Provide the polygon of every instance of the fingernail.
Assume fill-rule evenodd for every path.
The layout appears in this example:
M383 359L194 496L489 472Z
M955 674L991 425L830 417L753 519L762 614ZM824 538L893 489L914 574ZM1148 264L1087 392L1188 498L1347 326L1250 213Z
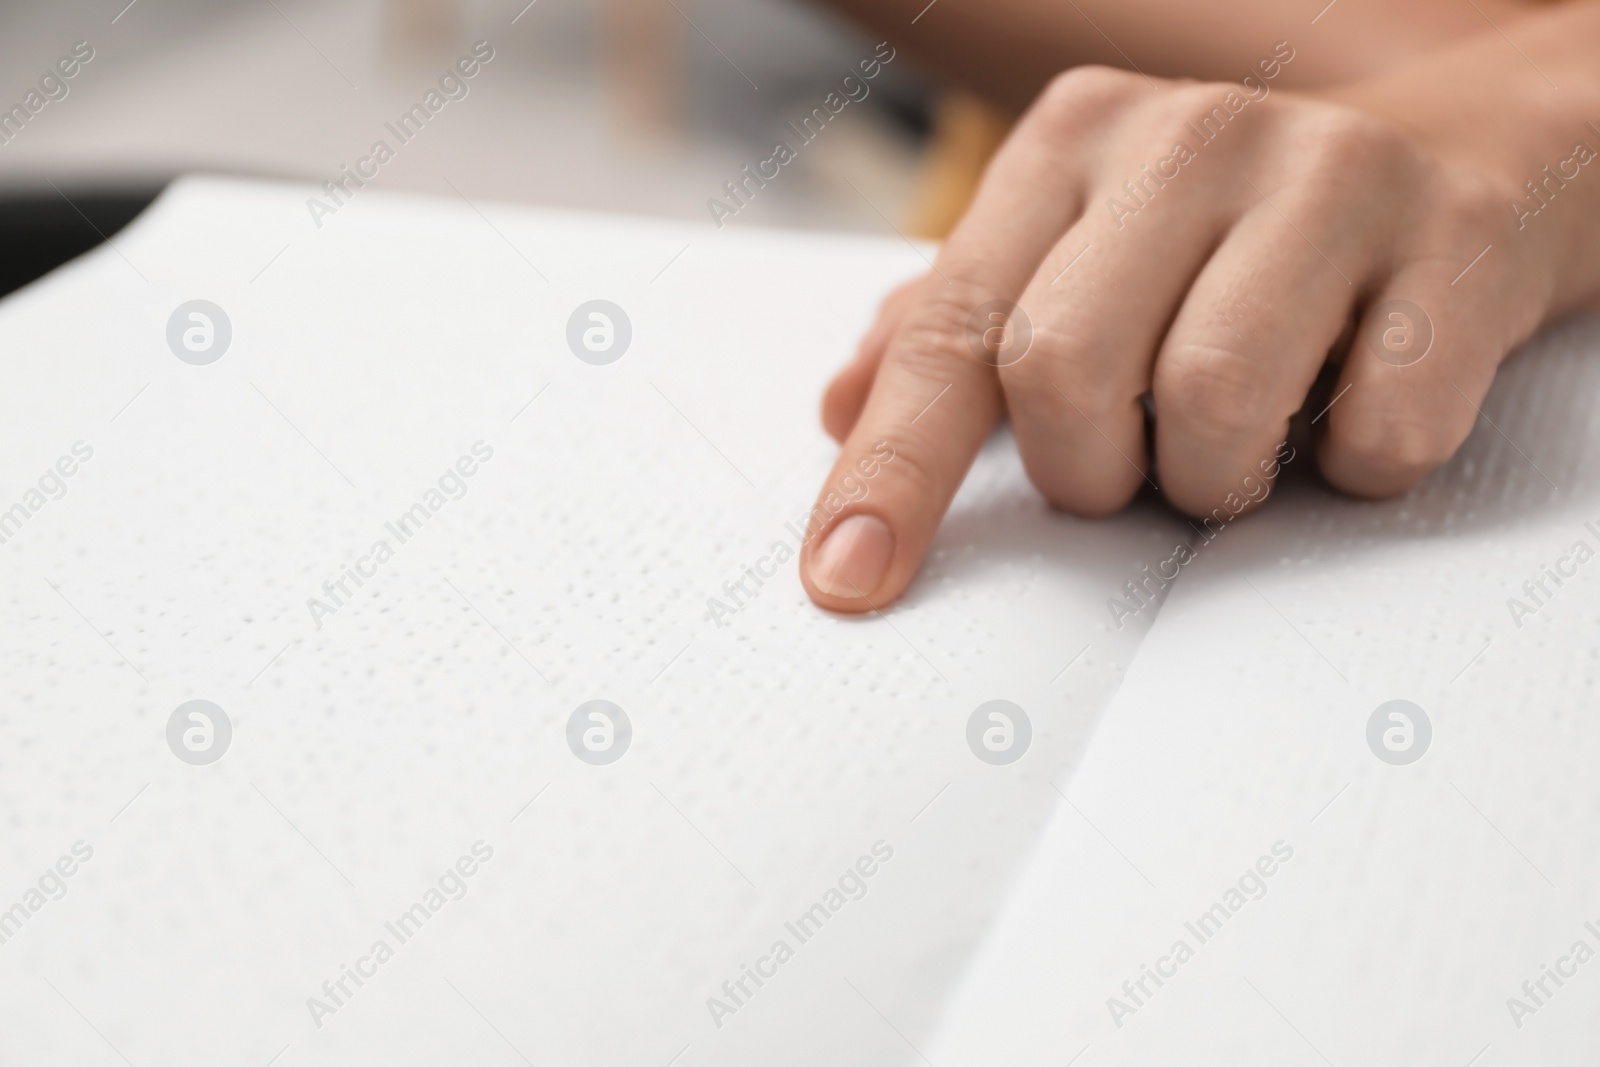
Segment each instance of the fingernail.
M827 536L810 559L810 576L813 584L823 592L836 597L854 599L866 597L880 584L888 570L893 555L895 540L892 531L880 518L866 514L855 514L840 522Z

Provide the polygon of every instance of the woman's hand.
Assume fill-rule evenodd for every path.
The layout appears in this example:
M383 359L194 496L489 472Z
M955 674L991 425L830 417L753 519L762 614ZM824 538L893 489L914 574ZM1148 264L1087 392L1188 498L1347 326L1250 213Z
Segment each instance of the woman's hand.
M1274 90L1264 72L1242 84L1159 81L1107 68L1079 68L1055 80L993 161L971 210L940 251L931 273L890 296L857 356L828 389L823 421L844 442L830 485L886 441L895 450L862 499L820 513L801 561L804 584L819 605L847 612L884 606L907 587L980 445L1006 409L1030 480L1053 506L1085 517L1115 513L1149 480L1189 515L1239 514L1277 471L1278 448L1330 354L1344 357L1330 407L1317 417L1317 464L1336 487L1372 498L1404 492L1450 456L1469 434L1499 362L1553 311L1593 289L1600 132L1554 107L1518 123L1501 114L1475 128L1451 112L1452 81L1500 81L1508 102L1528 107L1532 74L1498 36L1419 70L1411 81L1343 95L1341 103ZM1143 394L1154 398L1154 456L1147 451ZM1526 49L1560 48L1560 31L1525 40ZM1533 198L1524 181L1544 181L1549 164L1548 202ZM1486 74L1484 52L1504 48L1506 62ZM1586 229L1590 253L1574 250L1576 230ZM1419 99L1415 117L1392 101ZM1574 90L1567 104L1598 99Z

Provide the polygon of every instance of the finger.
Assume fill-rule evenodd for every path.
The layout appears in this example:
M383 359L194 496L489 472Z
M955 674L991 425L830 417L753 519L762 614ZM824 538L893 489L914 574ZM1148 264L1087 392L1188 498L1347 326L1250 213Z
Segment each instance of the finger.
M1243 216L1196 279L1161 348L1153 378L1158 466L1163 490L1173 505L1194 516L1214 516L1224 522L1263 501L1277 470L1276 452L1287 436L1289 417L1298 410L1347 322L1364 281L1380 266L1390 213L1380 204L1353 205L1327 199L1315 189L1275 192Z
M870 611L899 596L911 581L957 488L1000 413L1002 399L995 369L973 352L967 335L973 314L990 301L1014 301L1047 253L1081 209L1082 189L1071 147L1103 100L1091 100L1089 90L1125 92L1121 75L1062 89L1053 87L997 155L969 211L940 252L934 268L939 282L920 292L887 349L862 414L849 435L808 523L808 540L801 554L801 579L815 602L839 611ZM853 502L837 489L845 478L857 479L872 468L867 493Z
M1052 505L1079 515L1105 515L1122 508L1148 479L1144 409L1140 398L1149 388L1156 350L1184 295L1229 224L1234 210L1223 195L1210 195L1198 187L1166 189L1179 178L1164 179L1146 166L1141 186L1144 200L1122 189L1101 191L1034 276L1019 302L1032 324L1032 346L1025 357L1000 369L1017 445L1031 480ZM1180 177L1193 184L1206 179L1188 173ZM1137 163L1117 169L1139 174ZM1140 205L1130 217L1128 205Z
M1433 255L1408 257L1368 304L1329 408L1314 417L1324 433L1318 444L1318 463L1327 479L1339 489L1364 497L1389 497L1411 488L1456 451L1473 429L1499 363L1537 327L1542 298L1532 289L1537 272L1518 263L1509 231L1492 243L1493 252L1456 283L1451 280L1453 267L1471 256L1460 248L1476 243L1457 234L1492 234L1501 227L1497 205L1489 205L1493 216L1489 226L1458 222L1439 243L1459 247Z
M842 443L859 417L889 341L903 320L918 285L926 279L920 277L896 287L883 300L873 322L859 344L854 358L836 373L825 391L822 406L822 420L824 428L835 440Z

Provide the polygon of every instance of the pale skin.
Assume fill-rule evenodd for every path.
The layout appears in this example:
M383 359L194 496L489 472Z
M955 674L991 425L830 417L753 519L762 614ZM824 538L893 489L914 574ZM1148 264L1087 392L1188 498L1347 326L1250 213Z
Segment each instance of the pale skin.
M842 612L872 611L898 598L911 582L978 448L1007 413L1030 481L1052 506L1082 517L1116 513L1147 483L1193 517L1255 505L1239 495L1243 478L1272 480L1277 451L1326 363L1336 363L1335 403L1316 420L1315 462L1328 483L1355 496L1384 499L1407 491L1449 458L1469 435L1500 362L1543 323L1600 295L1600 0L1528 7L1469 0L1414 4L1397 13L1359 0L1343 0L1315 25L1279 4L1240 0L1202 10L1225 30L1206 35L1192 6L1101 0L1065 5L1017 0L974 6L943 0L956 17L921 34L924 61L944 66L1002 104L1038 94L987 171L974 202L925 275L895 291L824 399L823 424L843 447L825 486L835 485L886 440L896 456L873 477L870 494L834 513L801 554L801 579L818 605ZM1018 306L1032 324L1032 342L1020 359L971 347L973 311L995 300ZM1432 343L1420 360L1384 350L1394 300L1422 309ZM841 1L881 31L906 22L923 3ZM1007 64L987 54L982 24L1005 23L1002 40L1028 41ZM1153 398L1153 431L1147 440L1144 394Z

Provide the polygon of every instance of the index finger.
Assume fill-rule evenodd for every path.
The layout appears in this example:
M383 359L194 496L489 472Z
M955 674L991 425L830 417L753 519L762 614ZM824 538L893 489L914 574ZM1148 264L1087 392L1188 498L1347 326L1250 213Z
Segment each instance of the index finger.
M1004 405L992 356L986 361L968 340L974 312L988 304L1010 309L1060 235L1081 211L1081 193L1061 179L1072 172L1058 115L1041 104L996 156L970 210L937 256L930 285L919 294L888 347L861 415L850 433L814 507L800 561L802 582L815 603L842 612L871 611L897 598L911 582L954 495Z

